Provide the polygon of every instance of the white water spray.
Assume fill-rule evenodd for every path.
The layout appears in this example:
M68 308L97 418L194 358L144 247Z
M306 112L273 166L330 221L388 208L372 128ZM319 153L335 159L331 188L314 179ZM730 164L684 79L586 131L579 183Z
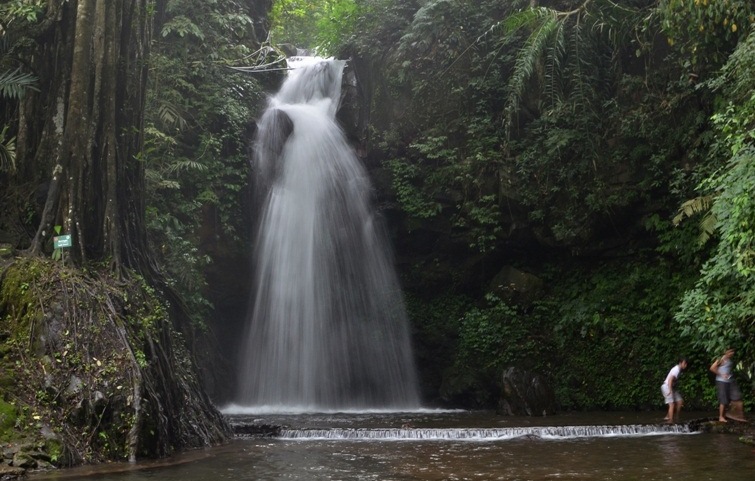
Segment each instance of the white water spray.
M265 198L256 245L253 302L240 374L238 404L268 408L273 411L312 411L377 408L403 410L419 408L417 385L404 304L389 250L371 204L371 187L366 174L335 120L344 61L322 61L291 71L276 97L272 98L259 126L254 163Z

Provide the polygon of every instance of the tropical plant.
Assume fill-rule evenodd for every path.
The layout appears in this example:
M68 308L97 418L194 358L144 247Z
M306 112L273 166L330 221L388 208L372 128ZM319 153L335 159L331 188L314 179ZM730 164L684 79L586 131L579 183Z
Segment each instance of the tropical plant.
M473 308L464 313L460 320L458 341L453 364L446 374L441 392L444 397L461 399L471 407L491 406L495 405L496 386L500 385L499 377L505 367L515 365L530 369L538 369L539 350L545 347L537 338L536 326L526 323L518 310L495 296L487 295L485 306Z
M37 90L34 85L37 79L33 75L22 72L20 67L13 71L0 72L0 97L5 97L12 99L20 100L26 90L29 89ZM16 151L15 136L9 135L9 126L5 125L0 132L0 172L4 172L14 171L16 167Z
M653 163L652 172L663 173L658 167L664 159L660 152L641 151L642 140L630 151L619 151L614 147L623 136L637 137L637 130L620 131L628 122L623 97L643 95L650 82L631 84L626 80L625 66L650 48L643 38L652 37L653 2L541 2L550 6L530 7L530 2L513 2L504 6L497 2L458 2L435 0L421 6L389 55L383 54L388 85L377 82L380 105L395 103L410 114L393 121L382 134L393 158L394 185L403 198L438 208L421 210L425 219L431 211L452 219L452 225L470 241L468 245L483 251L493 250L507 228L505 219L518 211L514 207L523 202L528 209L529 221L555 242L572 243L586 242L601 223L613 222L612 211L637 202L641 191L616 188L616 178ZM411 137L409 149L398 147L393 139ZM414 181L408 181L407 172L414 172ZM379 124L382 108L374 116Z
M23 72L20 67L12 71L0 72L0 96L17 100L21 98L27 89L37 90L35 86L36 77L29 73Z
M354 32L354 25L360 10L360 4L364 3L357 0L276 0L270 13L271 23L271 39L276 44L287 43L306 50L315 51L322 55L332 54L335 47L340 44Z
M374 62L370 82L375 88L375 108L371 114L376 128L374 145L388 160L383 164L392 174L392 186L406 217L407 228L417 225L450 221L449 234L474 251L495 250L500 228L500 203L495 180L499 174L500 136L495 105L503 94L501 80L506 68L499 64L491 64L482 50L469 51L464 61L454 63L467 45L489 25L488 12L478 4L437 0L423 3L412 12L407 4L400 2L386 9L392 21L372 28L368 36L351 40L350 48ZM402 113L390 119L391 110ZM491 8L492 2L484 2L484 8Z
M329 22L332 27L338 26L337 32L329 27L325 28L321 42L327 53L345 58L355 55L364 59L377 59L383 57L393 51L419 8L425 2L414 0L343 0L343 7L338 9L338 15L334 15L323 22ZM354 8L348 5L354 3Z
M678 297L683 290L693 269L671 260L665 260L652 251L635 252L631 259L616 259L584 266L574 266L565 273L562 266L552 265L544 274L547 283L554 286L548 296L537 303L532 315L548 326L546 332L552 343L552 354L547 356L556 385L557 397L564 406L588 406L605 408L653 406L660 401L658 387L669 366L681 355L687 356L696 364L708 365L702 350L693 348L689 339L679 337L674 328L673 314ZM684 383L688 401L710 398L712 387L698 381L707 381L703 370L696 368Z
M149 240L172 284L185 300L196 324L201 326L208 317L211 306L207 296L208 284L206 273L213 260L201 245L211 238L213 246L222 243L228 250L242 252L242 241L248 240L250 219L244 219L243 196L250 174L247 159L247 133L254 114L254 107L263 103L262 88L256 77L247 74L249 64L264 66L280 55L271 47L252 48L258 45L251 12L234 0L207 2L196 0L181 0L170 3L159 26L161 34L154 47L151 58L151 72L145 116L145 145L139 157L145 167L147 212Z
M600 113L606 93L614 92L617 72L621 69L622 53L627 49L627 43L638 42L637 48L644 46L639 41L653 11L648 1L615 2L610 0L584 0L579 2L565 2L574 8L562 10L552 7L532 7L510 16L491 27L491 32L501 30L505 38L517 34L522 30L528 33L518 52L508 86L509 91L505 107L508 132L513 128L524 97L534 84L539 92L544 93L544 112L562 110L564 104L573 112L586 110Z
M703 216L699 224L699 230L700 232L698 240L699 244L705 244L711 237L715 231L717 220L711 209L714 198L714 194L709 194L690 199L682 203L677 214L673 219L673 223L676 227L684 220L698 214L702 214Z
M47 0L6 0L0 7L0 36L14 22L35 22L39 16L43 13Z
M41 5L41 0L32 1L24 0L15 0L0 7L0 18L4 18L0 23L0 98L5 98L14 101L20 101L27 90L39 91L36 86L37 78L26 70L22 63L11 53L11 43L6 29L7 25L17 20L29 22L35 22ZM15 136L11 135L8 125L4 125L0 134L0 172L14 171L16 167L16 153Z
M753 315L755 303L755 221L755 202L752 197L755 186L755 120L755 97L751 90L752 75L755 71L755 33L750 33L729 58L719 76L710 82L710 86L717 90L722 98L721 106L712 118L719 132L717 143L729 152L728 160L702 183L703 195L712 195L711 214L716 218L715 235L717 243L710 257L704 265L696 285L686 293L676 316L682 331L713 356L730 346L737 347L752 377L755 358L755 319Z
M0 131L0 172L7 172L15 170L15 161L16 157L15 144L15 137L8 137L8 127L6 124Z
M661 0L658 7L661 14L663 28L667 35L669 43L673 45L677 44L685 52L687 60L698 70L703 69L714 71L728 56L740 40L746 39L755 26L755 7L750 0Z

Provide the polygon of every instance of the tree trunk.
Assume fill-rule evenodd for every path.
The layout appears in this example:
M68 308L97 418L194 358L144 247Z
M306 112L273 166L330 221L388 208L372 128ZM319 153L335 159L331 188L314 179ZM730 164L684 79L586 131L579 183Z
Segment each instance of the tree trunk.
M72 258L77 262L109 260L117 270L127 266L144 273L152 271L147 250L143 195L144 169L137 158L142 146L142 125L146 79L146 64L150 35L147 13L147 0L86 0L70 1L56 0L55 7L49 9L60 19L56 26L44 31L40 38L40 69L51 72L43 80L53 92L56 85L63 85L55 96L46 93L28 98L34 117L50 118L41 137L23 139L36 145L23 145L20 150L25 154L43 151L53 163L42 169L52 173L39 226L29 249L34 254L50 251L49 241L57 224L73 238ZM66 32L73 32L69 42L59 42L68 36ZM36 161L46 163L44 158L37 157Z
M149 48L152 25L148 5L160 12L168 0L48 0L46 16L30 34L28 29L21 33L34 38L24 56L39 79L39 90L24 97L18 116L18 164L23 166L23 181L44 184L47 193L39 224L28 251L31 255L49 254L52 250L51 239L57 225L74 239L70 257L77 263L108 262L119 275L130 269L137 271L153 286L159 286L160 294L170 308L171 320L188 319L184 302L162 278L148 253L145 196L145 168L139 158L143 145L143 124ZM150 362L131 378L133 424L128 434L128 458L133 461L144 449L152 449L156 455L168 455L174 448L218 443L228 438L230 430L197 381L186 382L194 378L188 364L177 366L175 352L184 350L169 322L161 322L147 341L139 337L145 332L125 336L126 326L115 327L131 351L132 365L138 366L136 349ZM152 413L154 425L145 428L144 413ZM129 339L139 338L145 345L129 346ZM153 444L148 448L139 445L146 439Z

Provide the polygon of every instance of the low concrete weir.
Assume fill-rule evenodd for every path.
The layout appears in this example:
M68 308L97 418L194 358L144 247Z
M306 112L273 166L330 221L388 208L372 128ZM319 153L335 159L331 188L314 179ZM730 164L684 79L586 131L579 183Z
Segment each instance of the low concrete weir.
M379 440L383 441L396 440L429 440L494 441L525 438L538 439L556 439L637 436L643 436L696 433L687 424L670 424L668 425L556 426L528 427L493 428L346 428L316 429L281 429L277 437L290 440Z
M674 434L691 434L697 432L685 424L662 424L658 425L575 426L552 426L497 428L371 428L288 429L282 428L266 431L264 435L285 439L310 440L361 440L445 440L493 441L522 438L547 439L591 438L598 437L643 436Z

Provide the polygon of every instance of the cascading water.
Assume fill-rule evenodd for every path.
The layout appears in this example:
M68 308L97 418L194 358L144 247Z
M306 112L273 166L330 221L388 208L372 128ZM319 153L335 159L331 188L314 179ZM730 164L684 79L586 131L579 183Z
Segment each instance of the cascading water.
M254 161L264 198L256 246L253 303L249 316L248 336L240 372L238 404L276 411L306 411L378 409L416 409L419 405L415 370L403 300L388 246L371 205L371 188L367 175L335 120L339 100L344 61L320 61L292 70L260 121Z
M691 434L695 432L688 425L678 424L662 424L658 425L616 425L560 426L489 428L344 428L318 429L282 429L278 436L286 439L309 440L323 439L328 440L411 440L496 441L515 439L548 439L552 440L584 438L650 436L676 434Z

